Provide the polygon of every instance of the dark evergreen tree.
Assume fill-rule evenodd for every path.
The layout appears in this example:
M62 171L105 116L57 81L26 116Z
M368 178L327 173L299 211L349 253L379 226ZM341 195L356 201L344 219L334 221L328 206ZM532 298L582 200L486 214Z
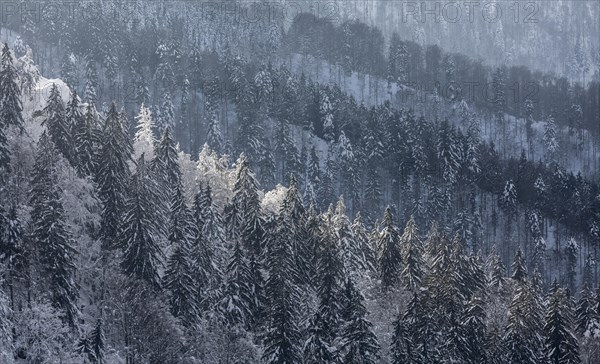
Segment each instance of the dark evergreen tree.
M506 277L506 269L499 255L497 254L495 245L493 246L488 258L486 266L488 277L488 284L493 288L497 290L503 287L505 283Z
M113 103L108 113L100 139L100 144L96 159L97 170L95 174L95 178L98 185L98 196L103 205L102 209L99 235L104 251L109 250L118 243L126 194L127 184L130 174L128 163L131 157L131 146L123 120L116 111L116 105Z
M424 275L424 261L423 263L424 248L419 236L419 232L413 217L411 216L400 239L401 249L403 253L403 268L401 274L401 278L406 288L411 290L415 290L421 285Z
M76 167L80 176L92 176L96 170L96 148L99 144L98 117L97 113L93 104L88 104L86 112L82 117L76 119L76 122L73 126L73 143L74 156L76 159Z
M91 349L94 354L95 361L92 362L96 364L101 364L105 363L104 359L105 345L106 339L104 333L104 323L101 317L96 322L95 328L91 331L89 340Z
M506 348L504 360L513 363L539 363L545 361L545 354L543 350L544 344L542 309L536 297L537 292L527 282L519 282L512 300L509 307L508 316L508 323L503 341Z
M546 334L545 343L545 351L548 358L552 364L577 364L581 362L577 340L572 331L572 320L569 304L569 299L555 280L552 286L550 295L547 306L546 321L544 329Z
M236 180L234 186L233 196L225 220L228 230L228 235L232 237L239 237L247 226L251 233L254 228L261 228L256 224L259 224L260 212L260 204L258 194L258 187L259 185L250 168L249 162L245 155L241 154L237 162ZM255 236L253 241L246 241L245 249L250 249L257 254L260 250L261 242L261 236Z
M461 325L462 327L460 341L461 355L465 362L470 364L485 363L487 359L486 344L485 340L486 336L485 310L481 299L473 297L466 305Z
M61 200L62 192L57 184L56 170L58 161L56 150L48 135L44 132L40 138L31 182L30 203L34 210L31 216L32 232L32 237L35 243L35 250L39 255L39 262L50 287L51 295L51 300L54 306L64 312L66 320L69 324L74 326L79 312L77 307L78 291L77 284L73 281L76 267L74 262L76 251L73 247L74 243L67 229L64 210Z
M419 332L421 328L417 312L421 309L419 308L420 300L415 292L408 306L405 313L399 313L397 318L393 321L392 349L392 364L423 364L422 351L426 351L424 344L425 342L421 343L421 339Z
M71 129L62 98L56 84L53 83L47 103L43 111L46 117L42 124L46 126L49 136L56 147L70 162L72 156L71 149L72 145L71 134Z
M11 171L11 167L10 163L11 161L10 152L8 148L8 139L6 135L6 128L2 125L0 125L0 181L4 185L6 179L8 175Z
M589 289L587 284L584 285L580 293L580 297L576 308L575 317L575 328L577 333L580 337L585 335L588 330L592 327L594 321L600 321L600 313L596 312L594 307L593 294Z
M567 243L567 247L565 248L566 268L566 278L567 286L570 292L575 292L576 287L577 263L577 258L579 255L579 247L577 243L574 238L570 238Z
M379 350L380 346L372 328L372 324L366 319L367 312L364 303L364 298L360 292L353 284L350 278L346 284L346 296L347 308L346 306L348 320L343 329L341 334L339 351L338 355L344 363L353 364L372 364L380 362Z
M65 52L61 62L61 70L60 68L61 79L66 83L69 88L73 90L78 88L78 84L77 69L75 55L72 53Z
M85 74L86 79L85 86L84 94L85 100L89 103L95 104L99 101L98 98L98 75L95 61L91 52L86 55Z
M307 275L310 271L311 253L308 238L306 231L306 213L300 196L295 176L291 176L290 184L283 201L282 208L282 214L284 214L289 222L290 233L293 234L290 236L294 255L293 259L296 261L296 270L298 282L308 283L307 279Z
M298 274L294 260L293 229L294 223L291 216L285 212L285 203L274 229L270 234L270 239L267 250L268 254L265 261L265 266L269 273L265 288L268 301L266 331L263 342L264 347L263 360L270 364L290 364L301 363L300 333L297 320L298 316L297 307L299 300L299 291L296 283Z
M193 267L191 251L191 243L194 236L194 231L192 227L192 215L185 203L181 187L176 187L174 195L171 200L169 231L167 240L173 251L168 260L163 280L163 286L169 293L171 312L174 316L180 318L185 325L190 325L194 323L199 316L199 309L197 301L198 295Z
M209 184L204 188L200 187L199 191L194 198L193 214L194 218L194 237L191 250L192 260L198 292L198 300L201 304L201 309L204 310L211 304L214 297L214 291L220 282L221 274L217 250L223 248L224 234L220 215L216 209L212 200L212 192Z
M156 214L157 213L155 205L159 198L155 181L151 177L143 155L136 163L136 170L128 184L127 198L125 199L123 219L118 245L123 251L121 266L123 270L128 277L142 280L157 288L160 287L160 281L159 270L163 261L163 252L158 244L161 238Z
M341 301L339 297L341 290L341 282L343 278L343 263L333 224L334 216L331 207L325 215L320 228L317 256L317 293L319 300L317 311L312 321L317 327L312 329L305 348L304 354L305 358L314 357L317 361L326 362L331 362L335 354L332 349L333 343L337 336L340 325Z
M381 276L382 286L385 289L395 285L399 278L401 270L402 259L400 247L400 235L394 223L391 208L386 208L382 224L383 228L380 235L377 245L381 248L381 253L379 259L379 267Z
M21 100L21 89L18 83L18 76L17 71L13 63L13 58L7 44L4 42L0 63L0 129L4 129L10 126L14 126L22 131L24 122L22 115L23 108Z
M515 280L520 283L523 283L527 278L527 270L522 253L520 248L518 248L515 255L513 262L511 266L512 272L511 278Z
M377 256L373 246L369 240L369 236L363 223L362 222L362 218L360 212L358 212L355 219L352 224L351 228L355 244L360 255L358 261L360 265L360 270L373 273L376 272L377 262Z
M172 197L175 190L181 183L181 173L178 160L177 144L173 138L171 127L167 126L164 130L164 132L160 141L156 147L155 156L152 162L152 167L157 173L163 185L162 187L165 198L169 199Z
M234 328L238 324L242 327L250 327L252 320L252 310L254 299L252 289L253 285L251 272L244 254L243 248L238 241L236 243L226 271L226 279L223 291L223 297L219 305L219 310L224 317L227 324Z

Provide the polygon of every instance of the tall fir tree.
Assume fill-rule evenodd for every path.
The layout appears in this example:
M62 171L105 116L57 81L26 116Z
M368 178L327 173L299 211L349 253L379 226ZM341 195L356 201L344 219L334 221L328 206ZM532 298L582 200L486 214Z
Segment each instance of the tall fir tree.
M366 319L367 311L364 302L364 298L362 294L354 285L350 277L346 283L346 298L348 314L348 321L345 325L341 333L340 346L338 355L344 363L353 364L374 364L380 362L379 350L380 346L376 336L373 330L373 325Z
M173 252L167 261L165 273L162 279L163 286L168 292L172 316L178 317L187 326L191 325L196 322L199 316L198 293L196 284L191 252L192 241L194 234L192 216L191 212L185 203L181 187L176 187L175 192L171 200L170 213L170 220L167 240Z
M124 201L126 197L127 184L130 177L129 163L131 156L131 146L128 136L126 126L116 109L116 105L113 102L106 118L103 130L100 137L99 148L96 159L97 170L95 174L95 179L98 186L98 196L103 205L102 209L99 236L104 252L112 249L118 242L121 226L122 216L124 212Z
M508 362L521 363L537 363L544 362L546 358L544 351L544 344L543 321L542 313L543 307L539 304L539 300L535 297L536 291L526 282L519 282L516 289L508 310L508 321L503 340L506 350L504 354L504 360Z
M572 321L570 305L570 300L565 294L564 290L560 288L555 280L551 288L551 292L548 299L546 317L544 329L546 334L545 343L545 352L551 364L577 364L581 363L581 359L579 355L579 350L577 340L572 330Z
M74 156L76 161L76 168L80 176L93 176L97 169L96 164L96 158L97 148L100 142L98 114L93 104L88 104L85 114L81 118L77 118L76 122L73 126L73 133L72 131L74 146L73 144Z
M45 115L45 119L41 124L46 126L49 135L56 148L71 162L71 149L72 145L71 136L71 128L67 116L64 103L57 85L53 83L47 103L43 111Z
M423 263L424 248L420 237L419 236L419 232L413 217L411 216L400 239L401 249L403 256L403 268L401 274L401 278L406 288L412 290L418 289L422 282L424 275L424 261Z
M495 246L493 246L486 263L486 268L488 277L487 278L489 286L497 290L501 288L505 285L506 277L506 269L503 262L501 258L498 254Z
M334 216L331 207L323 218L319 233L319 249L317 253L317 295L319 299L317 310L313 317L313 323L316 327L312 328L304 351L305 358L313 358L314 362L332 362L335 354L332 348L339 331L340 325L341 302L339 298L341 291L341 285L344 269L342 256L333 223Z
M394 223L391 209L389 206L385 211L382 224L383 228L380 234L379 240L377 244L381 250L381 254L379 258L379 267L381 276L381 280L383 289L387 289L396 284L400 275L402 263L402 256L400 248L400 235Z
M219 305L219 310L226 322L231 327L239 326L245 328L251 327L254 301L253 292L253 278L245 254L244 250L240 243L236 241L226 272L226 276L223 291L223 296Z
M354 237L354 241L360 254L358 262L361 271L365 272L375 273L377 269L377 255L373 245L370 242L368 233L363 223L361 214L358 212L351 226L351 229Z
M299 302L299 290L296 284L298 280L298 274L294 257L293 230L294 222L290 221L293 217L284 211L286 208L285 203L276 224L270 235L272 240L268 242L268 254L265 261L266 268L269 273L265 288L268 305L267 310L268 314L267 318L266 331L263 342L264 350L262 357L267 364L293 364L301 362L301 339L298 321L297 303Z
M10 126L14 126L22 131L24 122L22 116L23 106L21 100L21 89L18 83L19 78L13 62L13 57L7 44L8 43L4 43L0 61L0 129L4 129Z
M124 272L128 277L144 281L153 287L159 288L161 283L159 273L163 260L164 254L159 245L161 237L159 224L157 220L155 203L159 198L156 183L152 178L143 154L136 163L136 170L129 181L127 195L125 200L122 227L120 232L118 245L123 251L121 266Z
M79 311L77 306L78 292L78 287L74 280L76 268L75 261L76 250L65 220L65 212L61 200L62 192L57 183L57 152L49 136L44 132L40 138L31 183L30 202L34 210L31 216L32 234L41 267L51 289L51 301L54 306L64 312L66 320L70 325L75 326Z
M96 63L91 52L86 55L85 72L85 77L86 79L84 93L84 98L88 103L97 104L99 100L98 99L98 74L97 70Z
M527 270L523 256L520 248L518 248L515 255L513 262L511 266L512 273L511 278L515 280L520 283L523 283L527 278Z

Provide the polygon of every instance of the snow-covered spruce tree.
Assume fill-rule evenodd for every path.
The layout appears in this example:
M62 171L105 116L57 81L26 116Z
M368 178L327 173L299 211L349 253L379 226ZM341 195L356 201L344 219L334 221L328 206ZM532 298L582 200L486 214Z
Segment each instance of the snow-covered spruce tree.
M166 127L160 141L156 147L155 155L150 164L150 168L153 173L156 180L159 194L162 197L160 201L157 201L157 208L161 211L161 215L166 217L168 214L168 204L163 203L173 198L176 189L181 187L181 171L178 158L179 159L176 142L173 138L171 127ZM164 231L164 227L166 224L166 218L163 218L160 228Z
M206 136L206 144L208 144L212 150L218 153L223 152L224 143L222 134L220 126L220 122L217 115L217 110L212 107L212 105L207 105L206 116L207 129Z
M520 283L524 283L527 278L527 270L523 256L520 247L516 251L513 262L511 266L512 273L511 278L515 280Z
M320 107L320 117L322 121L323 125L323 136L326 141L333 141L335 138L335 130L333 120L333 108L328 95L324 93L321 98Z
M191 212L185 203L183 194L180 186L176 186L174 194L171 200L170 213L170 217L167 240L171 249L173 250L167 261L165 273L162 279L163 286L168 292L171 311L174 317L178 317L186 326L193 324L199 318L199 309L197 288L191 253L191 245L194 234L192 216Z
M417 296L416 291L409 302L405 312L399 312L393 323L393 328L391 342L391 349L392 363L397 364L412 363L419 364L424 363L424 360L429 357L429 352L428 345L432 344L428 336L426 324L423 320L429 318L423 315L426 309L423 305L423 300Z
M283 202L281 211L286 217L291 235L290 237L293 251L293 258L296 263L297 283L308 283L307 279L307 275L310 271L311 253L306 231L306 214L297 185L296 178L292 175L289 187L286 193Z
M69 147L69 153L68 157L71 164L77 168L79 167L78 160L77 151L75 148L75 132L77 125L81 125L84 121L84 115L81 110L80 101L76 91L72 90L70 95L70 98L65 109L66 125L68 129L68 135L67 133L68 140L71 144Z
M593 322L596 321L600 322L600 313L596 312L594 307L593 294L589 289L587 283L585 283L580 293L580 297L576 307L575 318L575 328L577 333L580 337L585 335L589 328L592 327Z
M76 252L72 238L67 229L64 211L61 200L62 192L56 182L57 152L48 135L45 131L39 139L36 158L31 180L30 203L33 208L31 216L32 236L41 269L52 293L50 297L53 306L65 313L65 320L74 327L79 312L77 306L78 288L74 280L76 266L74 261Z
M223 296L219 304L219 311L224 318L227 325L231 327L239 326L245 328L249 328L252 321L254 299L253 294L253 278L246 259L244 249L238 241L235 245L228 265L225 274L226 276L223 289Z
M576 285L577 258L579 255L579 246L573 237L568 240L565 250L566 266L566 283L567 281L569 291L573 294L575 293Z
M379 257L379 265L382 287L385 290L395 285L399 278L401 270L402 258L400 247L400 235L397 228L394 223L391 209L389 206L385 211L382 224L383 228L380 234L378 243L376 244L381 248L381 253Z
M137 123L136 127L136 131L133 142L134 158L136 159L140 157L142 153L151 160L155 157L154 152L154 148L157 141L154 135L154 131L155 127L154 122L150 108L147 107L142 103L138 114L135 118Z
M356 169L358 162L352 144L343 131L342 131L339 137L337 146L338 148L338 163L340 168L341 186L342 193L349 198L352 207L351 211L357 211L359 208L360 175Z
M358 273L361 267L365 265L365 264L361 256L360 246L356 242L351 227L351 223L347 214L345 202L343 195L342 194L339 198L335 208L335 213L332 220L333 226L333 232L341 253L344 269L347 274L353 275Z
M321 180L321 175L320 160L317 154L314 144L311 148L308 162L307 171L308 182L312 183L313 188L317 188L320 184Z
M105 349L106 338L104 334L104 324L102 318L98 318L94 327L90 332L79 339L76 345L76 351L78 354L85 355L89 362L95 364L101 364L105 363L104 357L105 357Z
M552 285L547 304L547 309L544 330L546 335L545 340L545 354L552 364L579 364L581 362L577 340L572 330L572 315L570 306L570 300L565 294L564 290L558 286L556 279Z
M248 155L251 160L255 163L259 162L261 158L261 154L264 153L265 145L262 143L263 139L263 131L261 125L257 120L256 115L252 107L250 107L243 110L247 112L240 119L236 142L236 150L240 153L244 153Z
M519 282L516 289L508 310L508 321L503 340L503 344L506 349L504 361L512 363L537 363L544 362L546 358L544 351L544 343L543 320L542 313L543 307L539 304L539 300L535 297L536 291L527 282Z
M93 104L88 104L85 114L80 118L76 118L76 123L72 125L72 129L74 156L76 160L76 168L80 176L93 176L96 170L96 149L100 142L98 114Z
M265 267L269 274L265 287L267 302L266 332L263 341L264 350L262 358L267 364L292 364L301 363L301 338L298 323L297 305L299 301L300 294L296 282L298 278L297 266L294 260L293 227L295 223L291 221L292 217L285 209L290 208L284 203L274 229L271 233L265 260Z
M168 128L174 129L175 125L175 110L170 93L166 91L164 95L163 101L160 108L160 119L158 125L159 131L161 132Z
M460 144L456 139L456 130L452 127L446 118L441 125L438 137L437 153L442 165L442 176L447 185L453 185L456 181L459 165L460 152L458 149Z
M70 162L72 155L71 150L72 146L71 135L71 127L68 123L65 107L59 90L55 84L53 83L47 103L43 110L45 118L41 125L46 126L49 136L56 147Z
M236 178L233 191L233 195L225 219L230 237L239 237L248 223L250 228L258 223L260 212L260 203L258 193L258 188L259 184L251 170L249 162L245 155L242 152L236 163ZM252 241L252 246L244 244L245 248L257 253L259 253L260 241Z
M78 88L78 81L76 59L74 54L72 53L65 52L62 59L60 69L61 79L68 85L71 90Z
M339 351L337 355L344 363L353 364L374 364L380 362L379 350L380 346L376 336L373 331L372 324L366 319L367 311L364 305L364 298L362 294L354 285L350 277L346 283L346 298L348 315L348 321L343 328L341 334Z
M86 102L94 104L98 103L98 75L95 61L91 52L86 55L85 73L85 77L86 81L85 84L84 97Z
M113 248L118 242L121 225L127 186L130 175L128 163L131 157L131 145L127 133L127 129L116 109L114 102L109 111L100 137L99 148L96 159L97 170L95 174L95 179L98 186L98 196L103 205L102 207L99 237L101 241L103 250L107 251Z
M94 353L95 357L95 364L101 364L105 363L104 359L104 355L106 347L106 340L104 332L104 323L102 318L97 318L96 324L94 328L90 334L90 344L91 348Z
M543 138L543 143L545 148L546 154L546 159L550 161L554 161L558 153L559 145L557 138L557 134L555 121L553 115L550 115L546 121Z
M414 218L411 216L400 239L401 249L403 257L403 268L401 274L401 278L405 287L410 290L418 289L421 285L424 275L424 260L423 262L424 249Z
M11 172L11 159L10 152L8 148L8 139L6 135L6 128L4 125L0 125L0 181L4 186L4 184L9 172Z
M13 63L13 58L6 42L4 43L0 61L0 129L4 129L10 126L14 126L23 131L23 119L22 114L23 108L21 100L21 89L18 83L18 76L17 71Z
M248 304L250 310L250 314L246 323L247 327L251 329L257 329L257 327L262 325L261 319L263 314L262 311L264 303L264 279L262 275L262 256L265 243L265 224L262 216L258 192L258 183L251 170L246 159L241 157L239 162L237 179L234 188L234 195L232 203L237 205L236 211L241 215L241 220L239 228L239 240L247 253L249 274L250 276L246 283L250 292L250 300Z
M216 207L213 202L210 184L207 183L205 188L200 187L199 191L194 198L193 211L195 232L191 250L193 267L195 272L195 280L198 287L198 301L201 305L201 308L204 312L213 302L215 291L220 283L222 273L220 269L220 265L225 241L225 234L221 217Z
M369 240L369 235L362 221L362 218L360 212L358 212L351 226L351 228L354 238L355 243L359 249L360 255L359 264L360 262L360 269L365 272L375 273L377 268L377 256L373 246Z
M159 246L160 234L157 217L156 204L159 199L156 183L151 177L149 169L142 155L136 163L136 170L129 181L127 189L127 196L125 200L122 227L119 233L118 247L123 250L121 265L124 272L128 277L145 281L152 286L156 288L160 287L159 270L163 261L163 253Z
M462 357L466 363L474 364L486 362L487 358L486 345L486 323L485 321L486 317L483 300L474 296L466 305L461 324L462 328L461 332L460 343Z
M496 290L501 289L505 285L506 277L506 269L501 259L496 250L496 246L494 245L488 257L486 264L487 275L488 285Z
M271 144L269 140L265 140L264 144L264 148L261 152L259 162L261 181L262 186L266 189L275 187L276 177L276 166L274 158L272 151Z
M319 299L319 304L311 322L316 326L309 329L310 333L305 345L304 354L305 360L314 363L330 363L336 357L333 348L334 341L338 336L340 325L341 303L340 295L344 269L343 262L333 222L334 217L331 207L323 218L319 233L319 248L317 252L317 295Z
M300 163L299 154L295 144L295 141L292 135L288 123L283 120L278 123L275 133L274 140L274 152L279 158L276 159L276 163L279 177L285 184L289 178L297 173L299 168Z

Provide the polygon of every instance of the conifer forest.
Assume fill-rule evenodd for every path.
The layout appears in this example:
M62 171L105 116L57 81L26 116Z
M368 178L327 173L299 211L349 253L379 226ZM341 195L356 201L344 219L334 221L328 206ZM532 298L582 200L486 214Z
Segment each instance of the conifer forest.
M600 364L600 2L593 0L448 1L444 0L3 0L0 4L0 364Z

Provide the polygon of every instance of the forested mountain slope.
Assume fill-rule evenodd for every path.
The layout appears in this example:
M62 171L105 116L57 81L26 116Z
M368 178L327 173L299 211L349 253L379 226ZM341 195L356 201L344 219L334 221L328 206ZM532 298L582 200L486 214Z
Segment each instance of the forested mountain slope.
M532 73L526 69L487 66L460 55L398 39L386 51L375 41L380 31L357 22L303 27L303 16L291 24L227 23L222 12L208 18L204 9L182 2L132 2L138 22L109 17L93 22L9 22L0 36L9 43L3 47L0 68L0 316L0 361L8 363L412 363L594 363L600 344L600 295L593 288L598 286L599 206L595 150L598 85L593 82L583 86L552 75ZM443 94L420 89L414 83L465 78L492 81L493 101L469 99L455 89ZM538 81L538 98L507 98L509 80ZM351 50L332 40L341 33L353 40ZM101 3L102 9L114 10L117 3ZM406 100L401 92L415 93Z

